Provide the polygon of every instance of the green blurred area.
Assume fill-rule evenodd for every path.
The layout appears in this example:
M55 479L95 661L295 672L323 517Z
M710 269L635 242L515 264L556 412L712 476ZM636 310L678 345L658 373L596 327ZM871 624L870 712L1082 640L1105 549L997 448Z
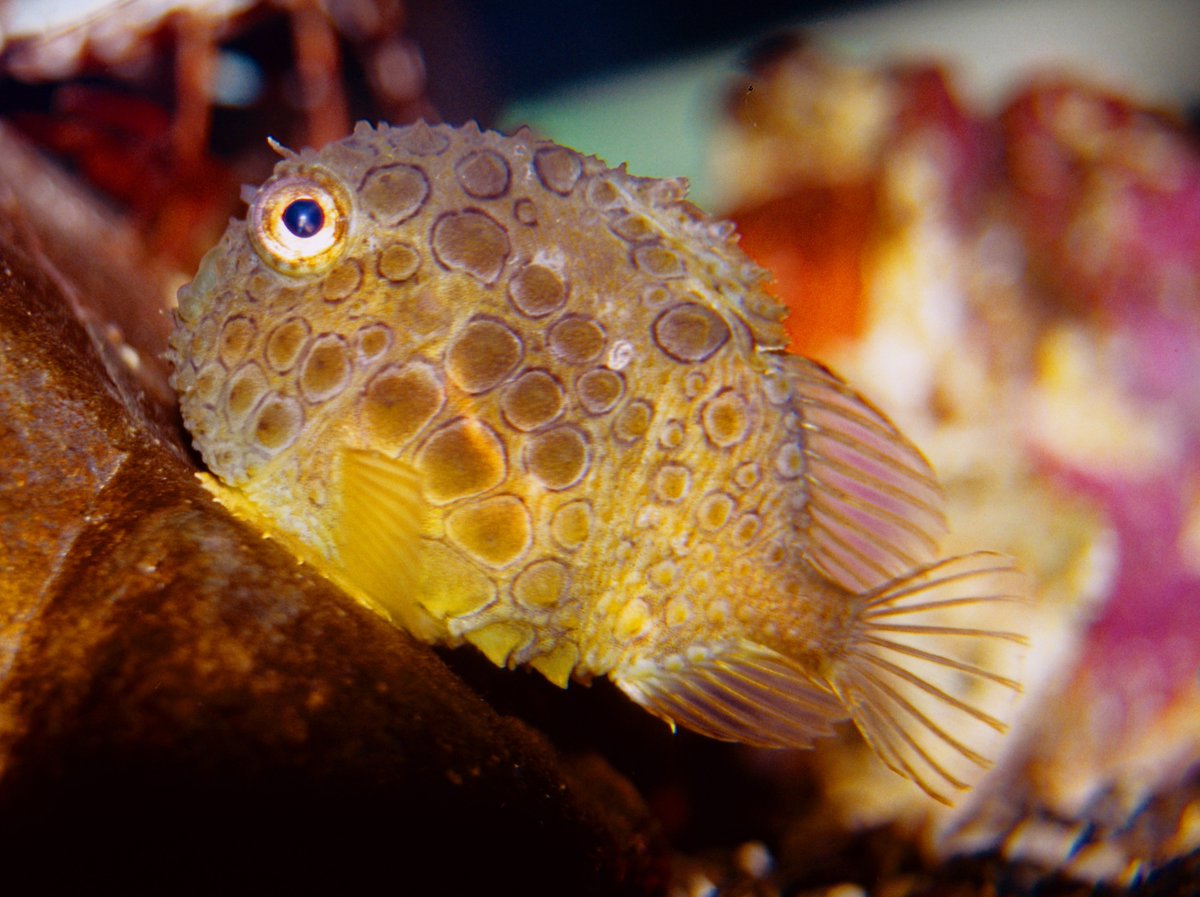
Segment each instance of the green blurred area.
M626 161L632 174L659 177L685 176L691 184L690 199L709 210L716 199L708 170L706 148L720 116L720 100L737 72L738 52L729 51L674 62L570 86L538 98L518 101L506 109L499 126L507 132L526 123L543 135L598 157L614 167Z
M833 52L875 66L905 59L943 62L965 99L980 112L995 108L1019 84L1046 68L1064 69L1155 105L1186 109L1200 99L1200 0L1033 0L912 0L851 8L848 12L798 18L789 28L806 32ZM516 99L506 107L497 124L507 132L526 123L542 135L599 157L614 166L627 161L633 174L658 177L685 176L690 180L692 201L711 211L722 211L706 155L726 97L754 44L780 30L770 29L756 36L734 41L728 46L558 86L543 94Z

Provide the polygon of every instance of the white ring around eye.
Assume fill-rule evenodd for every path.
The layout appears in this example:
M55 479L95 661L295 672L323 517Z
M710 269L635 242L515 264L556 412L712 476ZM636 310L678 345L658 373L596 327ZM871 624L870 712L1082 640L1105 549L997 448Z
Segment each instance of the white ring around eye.
M256 251L266 264L283 274L296 275L318 273L328 269L340 258L346 248L350 214L350 200L347 191L336 179L322 171L314 169L298 174L287 174L268 181L254 197L247 220L250 239ZM321 213L321 220L316 230L308 237L293 233L283 219L290 205L299 200L310 200L316 203Z

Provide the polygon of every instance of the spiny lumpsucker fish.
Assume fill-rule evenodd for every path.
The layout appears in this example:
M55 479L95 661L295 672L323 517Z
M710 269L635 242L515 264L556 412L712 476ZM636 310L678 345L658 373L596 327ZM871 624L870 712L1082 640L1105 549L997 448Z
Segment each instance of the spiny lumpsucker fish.
M468 126L360 126L353 135L318 152L279 150L284 157L180 294L171 352L184 420L210 472L213 494L360 599L427 642L475 645L498 665L528 664L559 685L606 675L634 700L665 720L716 738L772 747L802 747L850 717L886 763L940 799L988 762L978 746L1005 724L991 708L992 695L1020 689L1002 666L1023 641L1020 634L972 625L982 605L1019 600L1024 587L1008 559L987 552L941 559L942 496L929 464L885 417L821 364L785 353L784 310L762 288L767 275L740 251L732 225L712 220L684 199L684 181L643 179L522 131L510 137Z

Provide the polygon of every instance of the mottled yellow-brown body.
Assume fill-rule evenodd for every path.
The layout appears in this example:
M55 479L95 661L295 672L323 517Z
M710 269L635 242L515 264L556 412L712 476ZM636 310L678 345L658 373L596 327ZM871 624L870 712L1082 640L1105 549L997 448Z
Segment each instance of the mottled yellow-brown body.
M941 496L925 461L880 414L819 365L783 354L782 310L759 288L764 275L737 249L729 225L710 220L684 200L682 182L641 179L532 136L420 126L367 128L317 153L289 154L254 199L246 224L235 222L181 295L173 351L184 417L227 502L270 529L352 591L428 641L474 643L498 664L530 664L558 684L605 674L658 715L715 736L768 745L801 745L850 714L893 767L925 784L913 761L932 761L926 742L955 743L919 701L954 707L952 694L907 670L922 655L937 671L1014 685L968 659L895 640L1016 640L1007 635L912 623L911 615L955 610L1014 591L980 589L981 578L1011 571L987 554L936 563ZM1000 720L965 704L968 719L996 729ZM934 774L957 786L959 780L933 760Z

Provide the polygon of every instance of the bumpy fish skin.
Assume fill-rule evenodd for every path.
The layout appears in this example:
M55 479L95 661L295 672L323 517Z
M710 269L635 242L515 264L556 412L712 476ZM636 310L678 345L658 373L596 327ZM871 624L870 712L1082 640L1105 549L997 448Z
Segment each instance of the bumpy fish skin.
M352 136L319 152L288 153L180 295L171 355L184 418L226 504L279 537L363 600L428 641L474 644L498 665L530 664L558 684L606 674L653 713L715 737L769 746L802 746L850 715L888 764L939 798L942 785L966 786L962 768L987 765L974 744L1005 725L985 701L959 698L953 682L964 678L1007 693L1018 685L994 665L1021 637L970 628L972 605L1017 598L1023 590L1007 560L984 554L938 561L937 545L944 526L937 482L922 456L880 414L822 366L784 353L783 310L760 288L765 275L739 251L731 225L711 220L684 200L684 182L643 179L533 136L419 124L403 128L359 126Z

